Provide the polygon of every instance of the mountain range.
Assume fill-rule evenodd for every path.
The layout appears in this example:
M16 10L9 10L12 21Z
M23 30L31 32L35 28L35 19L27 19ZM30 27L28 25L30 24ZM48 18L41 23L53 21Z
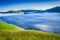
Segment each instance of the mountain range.
M49 9L43 10L28 10L30 9L26 10L20 10L14 11L16 10L12 10L5 12L0 12L1 13L22 13L23 11L24 14L31 13L40 13L49 12L56 13L60 13L60 6L57 6Z

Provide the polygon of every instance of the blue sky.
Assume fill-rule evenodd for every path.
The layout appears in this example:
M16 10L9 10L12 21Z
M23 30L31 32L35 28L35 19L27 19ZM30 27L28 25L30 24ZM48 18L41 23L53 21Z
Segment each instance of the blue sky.
M36 9L41 10L39 9L43 10L57 6L60 6L60 0L0 0L0 11L6 11L11 10L15 10L28 9Z

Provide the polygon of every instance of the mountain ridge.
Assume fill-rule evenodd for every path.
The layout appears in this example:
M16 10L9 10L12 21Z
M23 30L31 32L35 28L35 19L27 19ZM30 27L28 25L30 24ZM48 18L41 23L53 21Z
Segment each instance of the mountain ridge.
M12 10L5 12L0 12L1 13L19 13L23 12L24 14L33 13L40 13L49 12L53 12L60 13L60 6L57 6L49 9L43 10L30 10L32 9L24 10L20 10L14 11L16 10Z

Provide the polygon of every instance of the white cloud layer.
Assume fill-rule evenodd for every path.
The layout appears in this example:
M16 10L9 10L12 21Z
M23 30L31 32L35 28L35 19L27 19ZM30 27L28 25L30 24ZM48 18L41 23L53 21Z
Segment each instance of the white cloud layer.
M48 25L42 24L38 24L34 26L36 26L36 27L42 30L47 31L52 31L51 27Z
M6 14L8 13L4 14L0 14L0 16L10 16L19 15L23 13L16 14L18 13L14 14L16 13L12 13Z

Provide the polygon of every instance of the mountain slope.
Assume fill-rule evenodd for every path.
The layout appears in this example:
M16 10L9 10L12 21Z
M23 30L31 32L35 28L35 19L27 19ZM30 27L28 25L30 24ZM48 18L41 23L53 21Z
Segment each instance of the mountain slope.
M3 22L0 22L0 30L19 30L19 27L14 25ZM22 29L22 28L21 27L21 29Z
M21 30L21 27L19 31L18 27L19 26L17 26L3 22L0 22L0 40L60 40L60 34L56 34L45 32L33 30Z
M54 7L46 10L46 12L53 12L60 13L60 6L56 6L58 7Z
M26 31L28 30L18 30L14 31L1 31L0 34L0 39L3 40L60 40L60 35L56 34L43 32L39 31L34 31L30 30Z

